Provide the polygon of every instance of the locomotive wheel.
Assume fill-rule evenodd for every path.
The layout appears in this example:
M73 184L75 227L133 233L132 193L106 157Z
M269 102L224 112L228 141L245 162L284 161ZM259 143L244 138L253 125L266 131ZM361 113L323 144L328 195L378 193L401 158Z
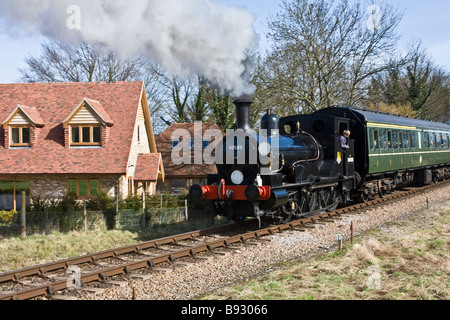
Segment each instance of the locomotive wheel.
M311 192L304 192L301 198L299 206L299 215L302 216L306 216L314 212L316 208L317 204L317 193L318 192L315 191Z
M360 198L361 202L365 203L369 202L370 198L370 195L368 193L362 192L360 194Z
M278 221L278 224L285 224L291 221L294 215L294 211L287 209L284 207L282 207L281 212L281 216Z
M339 199L338 193L336 188L327 188L322 191L322 195L323 209L324 209L329 212L334 211L338 206L340 202Z

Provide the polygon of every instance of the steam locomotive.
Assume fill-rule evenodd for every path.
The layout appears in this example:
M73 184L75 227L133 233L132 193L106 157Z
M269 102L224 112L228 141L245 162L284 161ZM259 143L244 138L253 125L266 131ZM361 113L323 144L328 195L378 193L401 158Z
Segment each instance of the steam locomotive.
M450 125L441 123L413 119L351 107L333 107L321 110L309 115L296 115L280 119L270 110L262 117L259 134L251 129L249 119L251 99L235 100L237 118L236 131L225 136L218 151L217 174L208 175L208 182L206 186L195 185L190 188L191 198L212 201L215 213L236 221L243 220L251 216L272 223L286 223L293 219L311 216L324 211L331 211L350 201L368 201L376 197L383 197L394 189L414 183L426 184L450 178ZM346 129L352 132L345 149L341 146L340 137Z

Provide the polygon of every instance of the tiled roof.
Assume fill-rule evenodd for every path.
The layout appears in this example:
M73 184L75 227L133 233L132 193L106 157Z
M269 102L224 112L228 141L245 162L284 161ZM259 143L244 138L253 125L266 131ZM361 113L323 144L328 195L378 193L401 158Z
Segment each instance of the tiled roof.
M172 162L172 134L177 130L188 130L192 138L194 135L194 123L174 123L160 135L156 140L158 151L162 154L162 158L164 163L164 170L166 178L177 177L204 177L210 174L218 173L215 165L208 165L204 163L202 165L188 164L177 165ZM202 135L208 130L212 129L221 130L216 124L210 123L202 123ZM192 157L192 164L194 161Z
M134 179L136 181L157 181L159 173L160 163L162 161L160 152L155 154L140 154L138 157L135 174Z
M4 130L0 130L0 174L94 174L98 173L113 174L122 174L126 172L136 117L143 90L143 82L118 82L116 83L69 83L35 84L0 84L0 123L3 123L19 104L33 108L40 116L45 127L36 129L37 137L35 147L26 149L6 149L3 137ZM109 129L107 146L100 148L65 148L63 122L86 96L97 101L88 100L102 117L106 117L103 111L107 111L109 120L115 125ZM30 115L34 121L42 121L36 119L36 115Z

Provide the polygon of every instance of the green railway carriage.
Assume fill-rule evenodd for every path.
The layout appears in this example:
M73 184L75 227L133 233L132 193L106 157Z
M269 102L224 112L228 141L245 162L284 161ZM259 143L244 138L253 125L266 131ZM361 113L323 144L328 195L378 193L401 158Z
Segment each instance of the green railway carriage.
M316 115L330 116L330 115L344 119L348 119L348 129L352 132L351 139L355 142L354 159L355 169L358 181L359 191L363 190L367 194L381 194L394 188L400 184L404 184L414 181L425 183L440 180L450 175L450 125L442 123L407 118L390 114L349 107L333 107L318 111Z
M374 174L405 169L410 169L440 165L450 162L450 151L449 147L450 133L448 129L438 126L434 126L434 123L427 124L427 127L390 125L382 123L367 123L367 130L369 161L369 174Z

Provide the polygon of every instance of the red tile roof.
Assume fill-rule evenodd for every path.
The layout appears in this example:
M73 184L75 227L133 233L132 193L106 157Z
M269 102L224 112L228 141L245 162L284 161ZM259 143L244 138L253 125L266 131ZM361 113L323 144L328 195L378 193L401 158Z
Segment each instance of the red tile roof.
M192 138L194 138L194 123L174 123L159 136L156 141L158 152L161 152L164 165L164 170L166 178L177 177L205 177L209 174L217 173L217 169L215 165L209 165L204 163L201 165L195 165L193 157L190 165L183 164L179 165L174 164L171 157L172 151L172 134L177 130L188 130ZM204 135L207 130L215 129L220 131L220 128L216 124L210 123L202 123L202 134Z
M155 154L140 154L138 157L135 173L134 180L137 181L157 181L159 174L159 170L162 159L160 152Z
M8 117L19 104L28 106L37 110L46 126L42 128L37 128L37 139L35 148L21 149L5 149L4 140L0 135L0 174L94 174L98 173L111 174L125 174L127 167L134 127L138 109L143 91L143 82L120 82L116 83L64 83L42 84L0 84L0 124ZM99 105L106 111L114 125L110 130L106 147L100 148L65 148L63 122L85 97L96 100L99 104L94 103L97 112L101 113ZM31 115L34 121L38 121L35 115ZM4 130L0 130L1 136Z

